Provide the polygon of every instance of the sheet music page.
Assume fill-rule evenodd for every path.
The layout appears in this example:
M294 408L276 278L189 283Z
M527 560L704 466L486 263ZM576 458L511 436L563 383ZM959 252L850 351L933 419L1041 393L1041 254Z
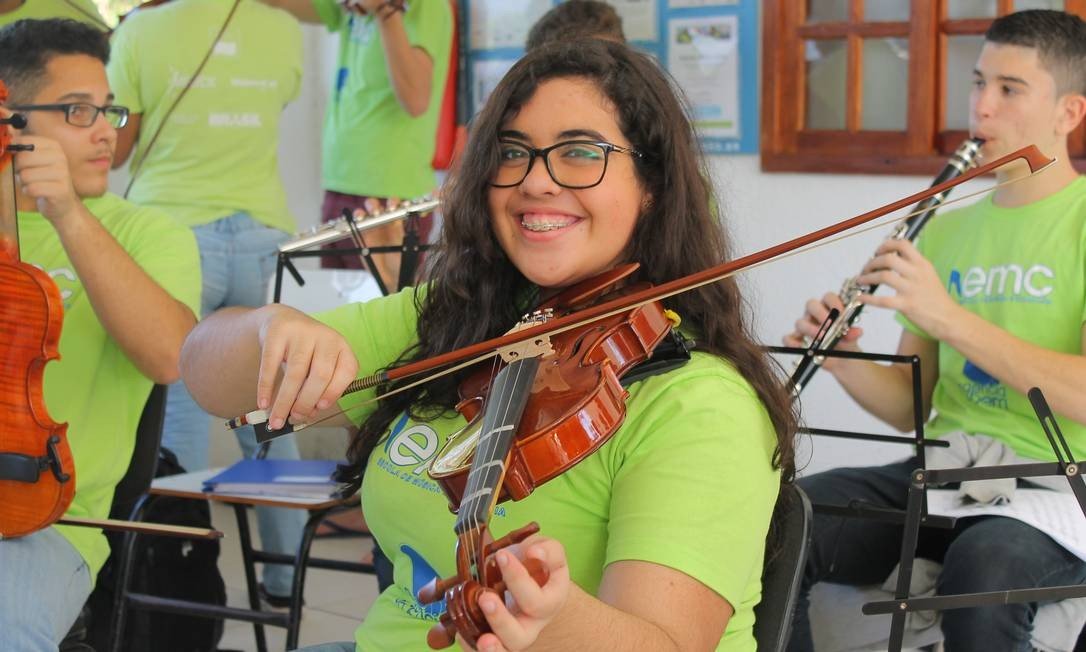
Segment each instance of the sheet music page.
M927 493L928 499L928 510L930 514L962 518L971 516L994 515L1018 519L1046 533L1067 550L1086 561L1086 519L1073 494L1041 489L1027 489L1017 488L1014 493L1012 503L1004 505L983 505L971 501L964 503L953 489L929 489Z

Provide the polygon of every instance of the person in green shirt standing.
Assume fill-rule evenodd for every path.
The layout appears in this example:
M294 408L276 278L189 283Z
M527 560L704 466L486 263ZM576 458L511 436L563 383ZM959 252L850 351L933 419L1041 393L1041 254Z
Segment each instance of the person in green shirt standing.
M132 158L128 197L137 204L162 210L192 229L199 245L203 283L201 316L228 305L259 306L266 302L268 279L274 274L279 245L296 230L278 168L279 120L285 105L298 96L302 71L301 29L291 15L253 0L176 0L161 6L133 12L114 32L108 74L116 98L133 111L128 125L120 131L115 167ZM208 415L192 401L182 382L169 388L162 444L174 452L187 471L209 468ZM271 551L294 555L301 539L306 515L301 510L262 508L257 508L262 546ZM261 589L272 606L286 606L292 582L292 565L265 565ZM272 443L269 457L295 459L300 455L293 437ZM253 457L259 448L251 428L235 432L245 457Z
M134 448L138 420L153 385L178 381L178 360L182 342L196 320L200 290L197 246L190 231L156 209L139 207L107 192L108 174L118 132L128 117L127 109L114 105L104 67L110 48L103 32L73 20L20 20L0 29L0 78L10 90L7 108L26 116L28 126L15 136L14 143L35 148L14 156L21 258L43 269L58 285L65 310L59 345L60 359L44 366L44 395L51 418L68 424L68 439L75 463L76 493L66 514L73 517L107 518L115 487L127 470ZM78 615L110 550L101 530L68 526L53 526L23 537L0 540L0 631L4 649L37 652L54 651Z
M110 30L109 26L99 12L92 0L0 0L0 27L24 19L67 18L83 22L105 32Z
M453 18L449 0L415 0L406 3L392 0L263 0L269 4L286 9L303 21L322 23L339 37L336 71L323 129L322 160L322 183L325 193L321 218L326 221L341 217L344 209L373 212L385 209L390 201L415 198L433 191L436 184L431 162L434 154L438 118L450 60ZM397 223L363 233L369 246L401 245L405 224ZM374 255L375 264L387 288L397 288L399 278L399 257L394 254ZM358 256L330 256L321 261L324 266L361 268ZM429 235L429 217L419 223L420 239ZM343 240L332 248L353 248L353 242Z
M983 465L1055 459L1025 395L1031 387L1040 387L1059 418L1075 460L1086 458L1086 247L1086 180L1075 171L1068 153L1068 137L1086 116L1086 20L1063 12L1033 9L1004 16L993 21L974 69L970 119L971 135L984 141L980 154L990 161L1032 144L1055 163L1034 176L1028 176L1023 161L996 171L1001 186L977 204L936 216L921 234L917 247L905 239L884 242L856 280L860 285L883 284L894 292L863 296L863 304L896 310L905 327L896 353L922 359L922 400L931 417L924 433L947 438L960 461ZM1013 518L990 516L960 520L953 530L922 528L917 552L943 563L936 590L945 595L1072 584L1086 582L1086 564L1042 531ZM899 560L903 525L816 514L812 542L789 650L815 650L808 618L808 592L817 581L859 585L882 584ZM844 506L858 503L904 510L912 471L920 465L916 457L887 466L833 469L798 481L814 503ZM1037 604L1021 603L945 610L941 623L946 650L1029 650ZM907 367L837 358L824 366L863 408L900 431L913 430L913 384ZM795 347L814 335L832 308L844 309L837 294L807 301L805 313L785 342ZM1014 481L999 493L962 486L972 500L1013 500ZM852 329L838 346L856 351L861 329ZM990 462L977 460L980 449Z

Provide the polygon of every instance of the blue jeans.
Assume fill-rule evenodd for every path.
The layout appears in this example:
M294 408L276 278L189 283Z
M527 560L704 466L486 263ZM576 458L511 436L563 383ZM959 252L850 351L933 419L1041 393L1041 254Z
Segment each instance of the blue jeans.
M0 649L24 652L56 652L58 644L66 635L79 614L91 591L91 579L87 564L73 546L52 527L21 538L0 540L0 610Z
M1020 521L1002 517L978 517L959 520L954 530L921 527L916 556L938 561L944 566L937 583L937 594L945 595L1075 584L1086 582L1086 564L1040 531ZM810 588L820 580L851 585L882 584L899 561L904 526L870 520L815 514L811 546L794 618L789 652L814 651L808 614ZM942 614L942 628L946 652L981 651L1029 652L1032 626L1039 602L946 610ZM799 484L814 504L846 506L856 501L876 506L906 509L910 472L919 467L916 458L882 467L842 468L800 479Z
M279 244L289 237L287 233L261 225L245 213L237 213L193 229L199 246L203 282L201 317L225 306L244 306L255 307L265 305L268 279L274 274ZM181 465L188 471L204 470L209 466L208 415L192 399L183 383L179 382L169 387L162 444L175 453ZM256 507L262 549L293 555L298 550L306 517L304 510ZM293 576L292 566L275 564L264 567L263 580L268 593L279 596L289 595ZM299 455L294 435L274 439L268 454L269 458L298 459ZM246 459L253 457L259 448L252 427L235 430L238 442Z

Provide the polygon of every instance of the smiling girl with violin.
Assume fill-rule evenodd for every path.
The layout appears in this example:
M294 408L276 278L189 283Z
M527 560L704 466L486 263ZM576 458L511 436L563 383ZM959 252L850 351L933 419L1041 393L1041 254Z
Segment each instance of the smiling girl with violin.
M498 86L475 122L462 164L445 190L443 241L423 287L362 304L354 304L311 318L282 305L217 312L198 326L182 350L182 373L194 396L211 412L229 417L252 409L254 401L270 413L270 428L329 417L346 386L358 375L429 357L500 335L540 305L585 304L570 291L629 262L640 266L618 285L661 283L722 262L728 246L710 203L712 193L689 119L656 62L620 44L585 41L544 47L520 60ZM793 419L788 400L748 332L738 286L729 279L668 299L661 310L698 347L687 362L650 370L603 363L601 375L627 371L624 422L579 461L520 500L498 504L488 528L496 539L537 521L539 533L486 559L508 590L505 603L494 591L483 591L475 601L492 633L458 634L481 650L678 649L755 650L752 634L766 535L780 480L791 476ZM379 597L356 634L357 650L426 649L427 635L456 591L427 590L446 602L423 604L416 595L428 582L464 571L453 554L458 541L448 501L427 471L450 437L468 423L454 408L476 379L500 367L489 361L357 408L372 391L342 397L340 422L361 424L349 450L350 478L361 485L366 520L395 566L395 583ZM525 415L542 415L541 396L560 398L575 390L553 371L558 354L540 357ZM614 342L598 344L591 325L574 338L579 367ZM497 437L484 420L477 459ZM669 325L652 336L670 343ZM471 502L470 489L460 505L462 516ZM332 644L327 649L355 649L353 644ZM489 383L501 388L503 373Z

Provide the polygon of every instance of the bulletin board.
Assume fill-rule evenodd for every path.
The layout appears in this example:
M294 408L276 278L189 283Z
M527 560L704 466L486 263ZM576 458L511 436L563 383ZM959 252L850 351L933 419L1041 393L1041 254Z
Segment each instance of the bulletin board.
M687 96L704 149L709 154L754 153L758 151L758 21L756 0L607 0L622 17L625 35L633 46L655 57L674 77ZM531 26L561 0L461 0L462 32L467 51L466 74L470 91L469 102L472 114L477 112L503 75L524 54L524 44Z

